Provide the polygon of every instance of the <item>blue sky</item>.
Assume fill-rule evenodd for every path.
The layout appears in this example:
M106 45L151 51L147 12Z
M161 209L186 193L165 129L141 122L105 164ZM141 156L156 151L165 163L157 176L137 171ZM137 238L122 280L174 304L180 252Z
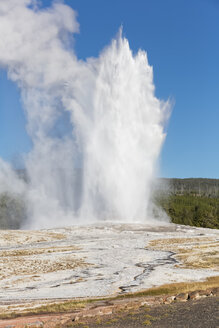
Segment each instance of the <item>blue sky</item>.
M219 1L214 0L111 0L66 0L65 2L78 12L78 19L80 26L80 34L76 35L75 48L78 57L83 59L92 56L97 56L116 34L120 26L123 25L124 34L129 40L130 46L135 53L140 47L148 52L149 63L153 66L157 97L164 99L172 98L175 103L167 129L167 136L160 159L161 175L167 177L198 177L219 178L219 151L218 147L219 135L219 44L218 40L219 24ZM14 84L8 80L5 71L0 71L0 156L15 163L20 153L24 153L31 149L31 142L25 131L25 118L21 108L18 90ZM52 1L44 0L43 5L48 6Z

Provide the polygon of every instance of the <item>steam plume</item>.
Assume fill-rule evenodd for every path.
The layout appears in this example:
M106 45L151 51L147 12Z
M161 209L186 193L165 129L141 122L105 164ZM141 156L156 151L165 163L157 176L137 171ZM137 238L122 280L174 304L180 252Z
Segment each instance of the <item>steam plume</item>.
M9 0L0 2L0 66L8 71L8 78L17 83L21 91L22 102L27 119L27 130L33 142L33 148L26 158L26 168L29 179L25 194L27 198L29 219L28 226L35 227L42 227L74 223L83 220L92 220L113 219L124 221L147 220L147 212L150 196L150 188L156 161L165 137L163 127L167 117L168 103L161 102L154 96L153 73L144 51L140 51L134 56L127 41L120 32L108 47L104 49L98 58L90 58L85 61L77 60L73 50L73 34L79 32L79 27L74 10L64 4L56 2L47 10L38 8L34 0Z

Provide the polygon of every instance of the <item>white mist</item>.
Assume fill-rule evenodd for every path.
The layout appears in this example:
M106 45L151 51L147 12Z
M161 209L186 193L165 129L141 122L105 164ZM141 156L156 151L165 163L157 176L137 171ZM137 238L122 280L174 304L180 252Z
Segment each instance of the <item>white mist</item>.
M29 216L28 227L38 228L100 220L114 220L126 222L144 221L149 222L148 210L151 186L157 159L165 137L164 127L168 114L169 104L158 100L154 95L153 72L148 63L146 52L140 50L135 56L130 49L128 41L120 34L96 59L92 58L84 62L77 59L70 45L72 34L78 32L78 24L73 10L64 4L56 3L49 9L43 10L30 6L35 2L30 0L9 0L5 2L0 2L0 66L8 70L8 77L20 86L23 105L27 118L27 130L33 142L33 149L26 159L26 168L29 180L25 193Z

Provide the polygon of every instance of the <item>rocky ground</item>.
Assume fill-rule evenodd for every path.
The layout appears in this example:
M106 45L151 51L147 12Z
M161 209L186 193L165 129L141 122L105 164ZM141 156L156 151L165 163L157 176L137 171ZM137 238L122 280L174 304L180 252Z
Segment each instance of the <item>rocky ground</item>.
M219 327L219 297L215 298L205 298L198 301L192 301L185 303L175 303L150 307L146 306L134 311L126 311L126 312L100 318L95 318L76 324L68 322L67 325L63 325L63 327L78 327L101 328L105 327L112 328L134 328L150 327L153 328L199 328L215 328Z

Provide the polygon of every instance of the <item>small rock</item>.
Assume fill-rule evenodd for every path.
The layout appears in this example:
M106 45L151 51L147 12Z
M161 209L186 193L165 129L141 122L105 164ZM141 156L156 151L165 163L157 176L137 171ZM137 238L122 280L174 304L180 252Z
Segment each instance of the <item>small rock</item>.
M82 318L95 317L93 316L102 315L107 315L112 314L113 308L113 306L100 306L102 307L98 307L90 309L85 310L79 313L74 317L73 316L72 321L77 321Z
M102 307L110 305L113 305L113 303L109 301L96 301L94 305L89 308L92 309L99 307Z
M178 302L186 302L188 299L188 293L181 293L177 295L176 294L175 300Z
M77 315L76 316L72 318L73 323L75 321L79 321L79 320L81 316Z
M163 297L157 297L156 299L155 297L154 304L163 304L165 300Z
M213 288L212 291L212 295L215 296L219 296L219 287L215 287L217 288Z
M200 290L198 291L201 298L207 297L207 293L206 290Z
M211 289L207 289L205 290L199 290L199 295L202 297L206 297L211 295L212 294L212 290Z
M154 297L146 297L148 298L143 298L140 303L139 305L142 306L146 306L144 305L148 306L153 305L155 301Z
M25 326L33 328L38 328L43 327L44 323L43 325L43 322L39 321L34 321L36 322L29 323Z
M191 300L195 300L200 298L199 292L198 291L194 291L190 293L189 294L189 299Z
M107 306L109 307L104 307L99 309L99 314L102 315L107 315L112 314L112 306Z
M212 289L207 289L206 292L206 296L211 296L212 294Z
M167 297L164 301L165 304L169 304L173 302L175 300L175 296L171 296Z

